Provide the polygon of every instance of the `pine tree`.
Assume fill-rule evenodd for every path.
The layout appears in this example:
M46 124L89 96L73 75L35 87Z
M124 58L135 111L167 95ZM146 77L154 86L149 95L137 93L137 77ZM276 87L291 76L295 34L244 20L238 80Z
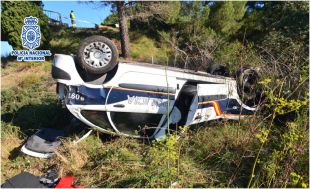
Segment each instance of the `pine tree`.
M241 28L242 24L242 20L246 12L246 10L245 6L246 2L245 1L239 2L225 1L227 2L215 2L215 4L211 6L211 9L209 17L208 25L210 26L218 33L228 37L229 36L233 35Z

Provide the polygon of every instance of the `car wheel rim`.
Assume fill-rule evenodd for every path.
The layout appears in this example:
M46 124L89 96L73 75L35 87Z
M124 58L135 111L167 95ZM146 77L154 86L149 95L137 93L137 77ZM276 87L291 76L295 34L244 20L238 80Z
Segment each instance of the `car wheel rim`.
M112 58L112 51L110 47L106 44L101 42L92 42L84 48L84 56L83 58L86 63L87 64L91 67L96 68L101 68L107 66L110 62Z

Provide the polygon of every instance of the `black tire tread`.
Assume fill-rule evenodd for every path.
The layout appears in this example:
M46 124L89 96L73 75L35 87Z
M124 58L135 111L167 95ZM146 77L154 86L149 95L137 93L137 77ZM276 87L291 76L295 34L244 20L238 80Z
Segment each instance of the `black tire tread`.
M208 67L207 72L213 75L214 75L227 76L225 77L229 76L229 70L225 65L219 64L212 64Z

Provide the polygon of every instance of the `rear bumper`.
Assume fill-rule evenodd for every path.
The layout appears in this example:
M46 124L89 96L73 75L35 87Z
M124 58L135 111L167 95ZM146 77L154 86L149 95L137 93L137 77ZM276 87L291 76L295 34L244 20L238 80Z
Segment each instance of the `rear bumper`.
M62 83L66 85L83 85L84 83L77 70L76 67L74 60L72 56L60 54L56 54L55 56L54 54L54 58L52 66L52 76L55 81L59 83Z

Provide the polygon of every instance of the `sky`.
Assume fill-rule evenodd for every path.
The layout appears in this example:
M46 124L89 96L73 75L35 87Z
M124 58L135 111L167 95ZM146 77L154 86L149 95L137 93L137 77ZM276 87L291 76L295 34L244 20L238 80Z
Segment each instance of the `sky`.
M62 16L63 17L67 17L62 20L62 21L69 24L70 27L71 23L69 18L70 11L73 10L76 18L76 21L77 27L92 27L96 26L93 24L100 24L107 16L111 14L110 10L110 6L102 6L100 2L90 3L86 3L82 1L49 1L43 0L44 8L44 10L49 10L59 12Z
M111 14L110 10L110 6L100 6L100 2L96 2L95 4L91 3L86 3L82 1L51 1L43 0L44 8L42 9L52 11L59 12L63 18L62 19L63 22L69 24L69 26L71 26L71 22L69 18L70 12L72 10L73 10L76 18L76 23L77 27L85 27L90 28L95 27L95 24L100 24L107 16ZM1 41L1 56L5 56L9 54L12 50L12 47L6 42ZM47 15L53 17L56 15Z

